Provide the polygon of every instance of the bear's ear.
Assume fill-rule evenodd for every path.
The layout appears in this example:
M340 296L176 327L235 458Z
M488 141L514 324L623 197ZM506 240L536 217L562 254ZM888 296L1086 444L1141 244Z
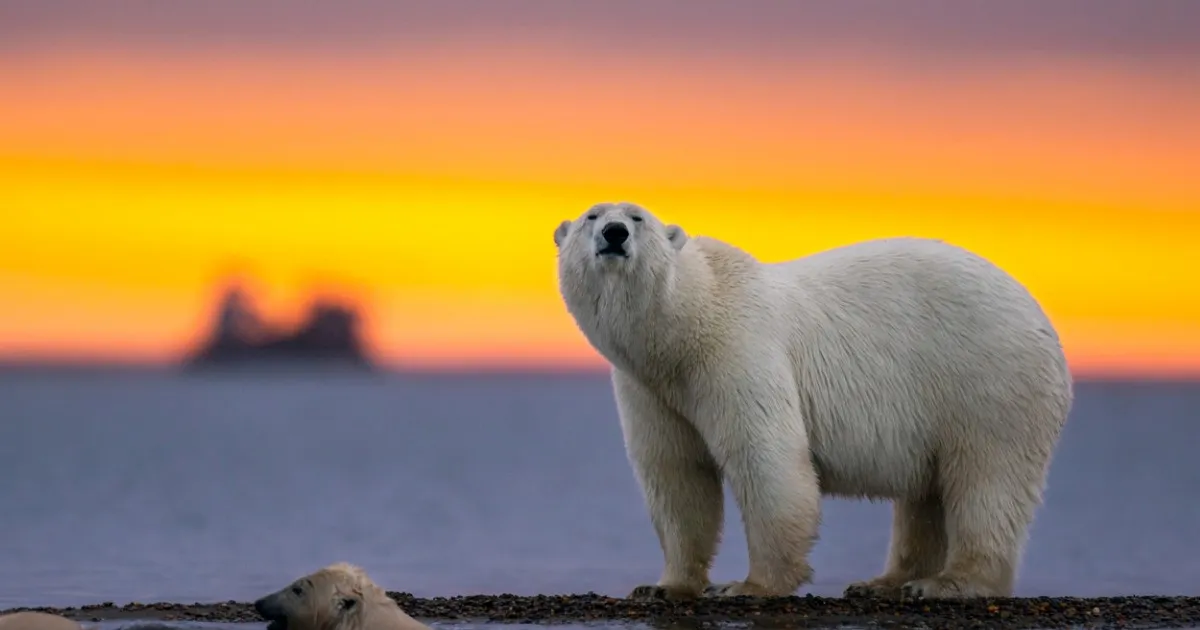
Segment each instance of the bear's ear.
M680 250L685 245L689 238L685 231L679 225L668 225L665 230L668 239L676 251Z
M561 247L561 246L569 231L572 222L564 219L556 229L554 233L554 240L557 247Z

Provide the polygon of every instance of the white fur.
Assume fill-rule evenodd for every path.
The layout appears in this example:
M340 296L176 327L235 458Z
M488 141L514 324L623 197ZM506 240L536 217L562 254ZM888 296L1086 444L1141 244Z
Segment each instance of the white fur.
M24 611L0 616L0 630L82 630L82 626L76 622L61 616L37 611Z
M729 481L744 519L751 568L745 581L707 589L713 595L784 595L812 579L807 556L818 535L821 495L894 500L894 522L887 566L882 576L847 588L847 594L955 597L1010 595L1028 527L1039 504L1049 463L1072 402L1072 382L1057 333L1033 297L1011 276L975 254L940 241L902 237L859 243L776 264L763 264L742 250L711 238L690 238L678 227L664 225L636 204L598 204L574 222L564 221L556 231L560 289L567 307L590 343L609 361L627 450L665 554L665 568L657 586L637 587L632 596L693 597L705 590L722 523L722 477ZM630 234L626 258L596 255L605 242L600 231L610 222L620 222Z

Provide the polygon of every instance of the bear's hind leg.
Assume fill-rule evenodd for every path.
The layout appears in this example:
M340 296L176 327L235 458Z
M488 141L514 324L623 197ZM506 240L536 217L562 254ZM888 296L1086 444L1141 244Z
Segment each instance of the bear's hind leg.
M945 518L941 499L936 494L918 499L900 498L893 502L893 523L887 563L883 574L867 581L853 583L845 591L846 597L899 597L904 584L911 581L931 577L941 572L945 563L947 544L945 528Z
M945 458L940 476L945 511L948 546L945 567L936 575L911 581L902 586L902 596L914 598L1012 597L1017 567L1030 523L1041 500L1044 471L1040 463L1031 461L1014 462L986 449L971 449Z
M658 584L637 586L628 597L636 599L686 599L700 596L709 582L709 571L719 541L723 520L724 499L721 475L702 438L687 421L664 405L654 394L632 378L614 371L614 389L628 456L640 486L664 555L665 565Z

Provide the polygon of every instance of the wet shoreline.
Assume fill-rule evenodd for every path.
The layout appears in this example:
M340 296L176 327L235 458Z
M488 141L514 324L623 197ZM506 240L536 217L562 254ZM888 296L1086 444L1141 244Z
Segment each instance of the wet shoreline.
M388 593L411 615L424 620L517 623L641 622L651 625L688 623L753 622L774 627L831 627L844 625L901 628L1133 628L1200 627L1200 597L1019 598L966 601L902 601L804 596L763 599L748 598L702 599L689 602L636 601L597 595L532 596L488 595L428 598L416 598L408 593ZM27 608L51 612L84 622L117 620L146 621L262 622L249 603L229 602L212 604L132 603L120 607L110 603L72 608Z

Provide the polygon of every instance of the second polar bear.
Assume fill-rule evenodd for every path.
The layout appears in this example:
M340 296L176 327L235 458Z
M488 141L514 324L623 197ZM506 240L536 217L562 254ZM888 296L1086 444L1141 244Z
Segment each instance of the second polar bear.
M981 257L940 241L915 238L882 239L833 249L783 263L765 264L734 246L663 223L634 203L607 203L594 206L574 221L563 221L555 231L560 291L567 307L589 342L609 361L626 448L662 547L666 564L658 584L636 587L630 597L686 598L702 595L787 595L812 579L808 556L818 534L821 495L893 500L892 541L883 575L847 588L847 595L934 597L1010 596L1028 528L1041 501L1048 466L1073 400L1072 381L1058 335L1037 302L1014 278ZM728 480L742 514L748 544L749 573L744 581L710 586L708 574L723 524L722 479Z
M382 588L375 584L361 567L339 561L296 580L284 588L261 598L254 603L255 611L270 622L266 630L429 630L428 626L410 617Z

